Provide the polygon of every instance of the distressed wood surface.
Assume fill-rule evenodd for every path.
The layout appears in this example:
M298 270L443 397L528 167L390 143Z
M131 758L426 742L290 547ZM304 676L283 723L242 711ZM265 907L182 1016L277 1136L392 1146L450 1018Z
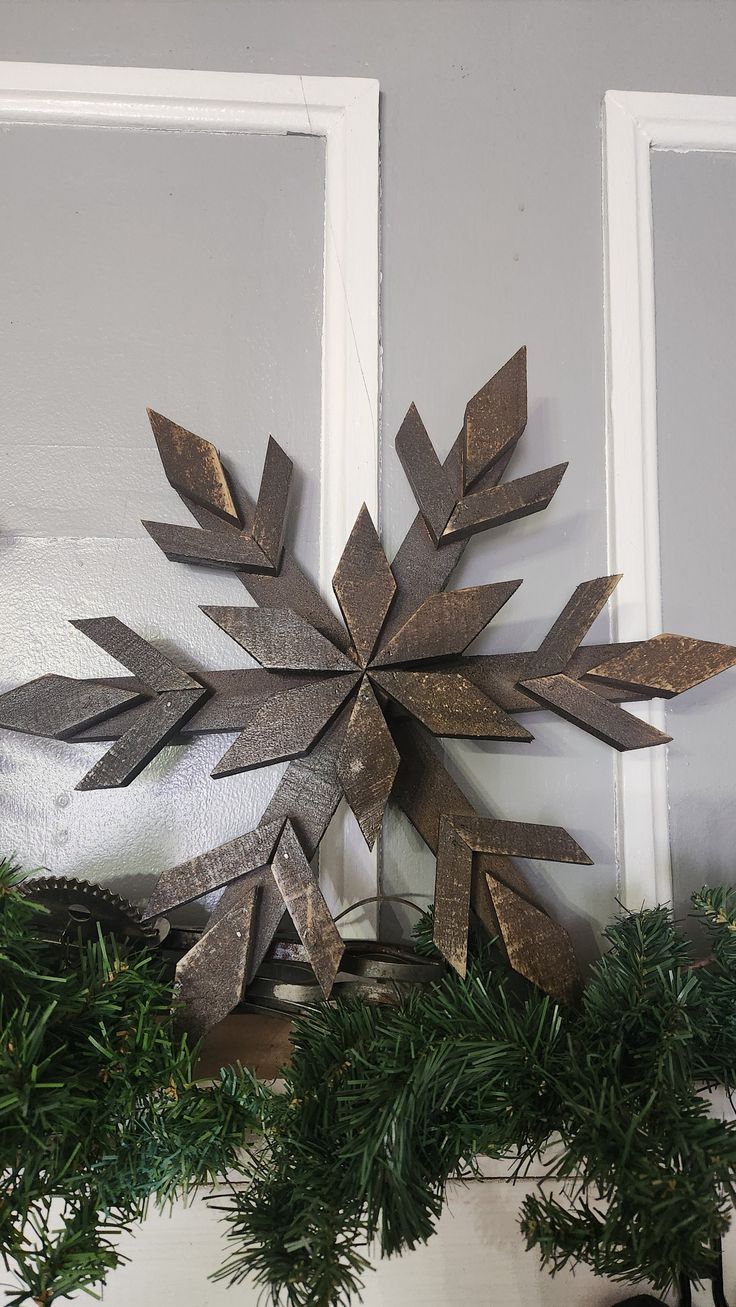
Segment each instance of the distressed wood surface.
M139 721L117 740L103 756L86 774L75 788L83 791L127 786L134 780L152 759L176 733L181 724L196 708L207 692L201 688L197 690L174 690L158 694L147 706Z
M371 657L396 591L396 583L367 508L363 505L359 513L333 577L333 588L361 663L365 665Z
M521 347L502 367L471 399L466 406L463 431L463 487L465 494L477 480L502 458L510 456L524 431L527 420L527 347Z
M552 708L559 715L622 752L667 743L672 737L599 697L596 693L567 676L562 674L523 682L523 687L544 706Z
M529 732L495 704L459 671L421 671L391 670L387 671L370 671L372 681L405 708L435 735L456 738L506 739L527 742L534 738Z
M303 617L289 609L270 609L258 607L238 607L202 606L201 611L266 668L273 670L319 670L329 672L347 672L356 670L356 664L310 625Z
M213 444L189 431L149 408L148 415L166 476L172 486L178 493L189 497L214 514L239 527L239 514L218 452Z
M259 891L258 886L248 885L242 892L238 903L221 916L213 928L205 932L179 962L176 969L175 995L183 1005L176 1017L179 1025L194 1043L232 1011L242 999L248 970Z
M90 728L124 708L129 708L141 702L141 695L135 691L94 682L49 674L22 685L0 696L0 727L28 734L63 739Z
M221 530L207 530L193 527L142 520L142 525L154 541L170 561L249 572L253 571L276 572L276 566L246 533Z
M226 752L213 770L212 776L216 778L290 759L305 753L324 730L357 685L360 676L358 672L348 675L326 677L272 696L264 702L251 723Z
M395 448L427 527L434 541L438 543L456 503L455 490L436 453L417 409L412 402L395 438Z
M304 852L291 823L287 820L275 851L271 867L272 873L296 929L307 951L309 961L325 997L329 997L344 951L344 945Z
M546 509L557 490L568 464L563 463L520 478L468 495L458 503L443 532L442 540L450 542Z
M399 762L399 755L381 709L369 681L364 677L355 701L338 764L338 774L347 800L356 818L368 846L372 849L381 827L384 811L390 795Z
M642 690L668 698L684 692L720 673L736 664L736 647L666 633L643 642L634 648L590 669L589 676L623 686L633 691Z
M452 820L459 836L467 842L474 852L585 865L592 865L592 861L570 834L562 827L542 824L507 821L475 815L471 816L453 816Z
M473 850L462 836L451 818L444 816L440 817L435 884L434 909L435 921L433 935L434 943L451 967L462 977L466 975L472 876L473 870Z
M563 671L621 579L621 574L592 579L579 584L539 647L540 674L543 666L550 673Z
M419 661L425 661L461 654L492 619L521 585L520 579L451 591L442 591L428 598L386 644L382 645L373 661L373 666Z
M254 514L252 528L253 539L273 565L278 568L286 527L289 493L293 469L292 461L274 438L269 436L259 492Z
M167 913L258 869L268 866L276 843L281 833L283 822L278 820L268 823L262 823L254 830L165 871L161 875L143 913L144 921Z
M115 617L73 619L71 624L133 673L135 677L158 693L176 690L202 689L197 681L179 668L164 654Z

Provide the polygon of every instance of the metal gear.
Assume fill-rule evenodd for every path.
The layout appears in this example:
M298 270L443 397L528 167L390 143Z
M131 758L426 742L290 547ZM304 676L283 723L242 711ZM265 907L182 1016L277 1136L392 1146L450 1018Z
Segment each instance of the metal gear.
M42 927L57 936L64 937L79 931L84 940L96 939L98 923L105 933L159 944L161 936L155 922L142 922L140 912L133 904L111 891L95 883L75 878L44 876L33 876L22 882L21 890L26 898L43 906L46 910Z

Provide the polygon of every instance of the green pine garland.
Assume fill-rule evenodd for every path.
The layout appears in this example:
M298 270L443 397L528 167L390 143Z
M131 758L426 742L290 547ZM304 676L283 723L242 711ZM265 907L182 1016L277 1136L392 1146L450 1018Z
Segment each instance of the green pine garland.
M139 1219L150 1196L163 1202L219 1177L231 1255L217 1275L233 1283L249 1277L287 1307L343 1307L357 1299L373 1241L388 1256L428 1240L444 1206L448 1181L474 1175L477 1155L510 1159L519 1173L542 1159L549 1178L565 1182L564 1197L544 1183L521 1206L521 1233L550 1271L585 1262L598 1274L629 1282L648 1282L659 1292L718 1274L718 1248L736 1194L736 1127L711 1117L702 1085L733 1087L736 1074L736 892L704 889L693 900L696 912L708 923L712 958L707 967L692 966L691 948L664 908L624 916L607 931L608 951L592 970L579 1005L565 1010L509 970L496 946L475 940L467 979L449 975L390 1010L351 1002L323 1006L295 1025L293 1058L278 1093L243 1071L227 1071L210 1091L193 1085L193 1052L173 1032L169 991L146 950L118 951L109 941L60 947L44 940L38 910L17 894L10 868L0 864L0 1171L0 1248L25 1287L10 1303L46 1302L100 1282L119 1259L114 1237ZM65 1221L57 1235L46 1229L52 1197L65 1204ZM431 920L423 921L417 947L431 950ZM236 1189L222 1180L226 1170L242 1181Z

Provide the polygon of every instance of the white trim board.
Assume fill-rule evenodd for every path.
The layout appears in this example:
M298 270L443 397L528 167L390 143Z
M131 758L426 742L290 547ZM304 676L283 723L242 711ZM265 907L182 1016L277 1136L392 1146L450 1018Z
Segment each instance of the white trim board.
M113 129L314 135L326 139L321 431L320 584L323 596L336 607L332 592L332 576L362 501L378 524L379 435L379 83L372 79L0 62L0 124L70 125ZM351 818L333 822L323 862L333 886L341 885L344 868L350 868L351 899L370 893L377 880L377 866Z
M662 629L662 612L657 451L656 348L653 233L650 151L736 151L736 98L658 93L608 91L604 97L603 174L606 356L606 452L608 489L609 571L625 573L613 603L614 639L625 641L658 634ZM620 899L629 909L672 900L666 746L617 755L616 814ZM662 729L665 705L656 701L638 710L640 715Z

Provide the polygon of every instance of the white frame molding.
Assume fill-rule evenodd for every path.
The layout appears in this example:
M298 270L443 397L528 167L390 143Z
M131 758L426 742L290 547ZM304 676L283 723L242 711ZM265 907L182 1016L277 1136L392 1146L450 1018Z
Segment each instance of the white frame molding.
M379 83L373 79L0 62L0 124L70 125L118 129L320 136L326 140L321 430L320 583L324 597L336 607L332 592L332 575L362 501L378 524L379 430ZM351 819L333 824L324 848L333 897L347 867L351 869L349 900L371 892L377 881L377 864Z
M678 94L608 91L604 98L603 176L606 351L606 439L610 571L625 573L613 605L614 639L625 641L658 634L662 629L662 615L657 443L655 295L651 174L651 150L736 152L736 98ZM621 901L631 909L672 900L666 747L618 755L616 783L617 854ZM656 701L639 710L638 714L662 728L665 705Z

